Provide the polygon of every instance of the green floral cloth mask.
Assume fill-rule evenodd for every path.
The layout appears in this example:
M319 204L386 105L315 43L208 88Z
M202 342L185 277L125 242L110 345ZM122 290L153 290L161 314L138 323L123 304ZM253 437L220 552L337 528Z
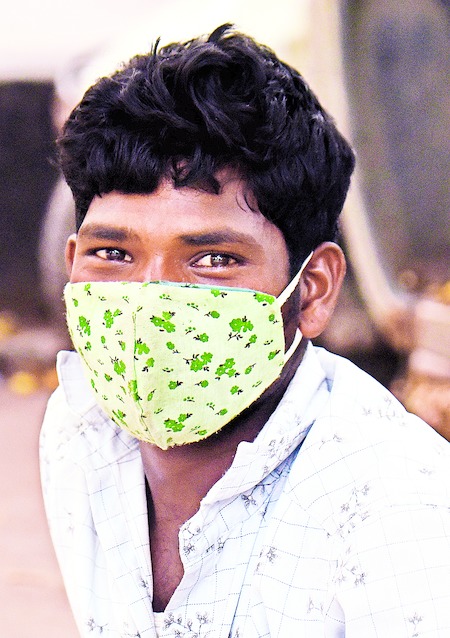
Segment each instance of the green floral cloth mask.
M284 365L299 343L301 336L300 331L286 354L281 307L297 284L305 264L279 298L257 291L168 282L100 282L67 284L64 292L69 330L99 404L117 425L127 430L138 439L152 443L163 449L204 439L216 432L254 402L278 377Z

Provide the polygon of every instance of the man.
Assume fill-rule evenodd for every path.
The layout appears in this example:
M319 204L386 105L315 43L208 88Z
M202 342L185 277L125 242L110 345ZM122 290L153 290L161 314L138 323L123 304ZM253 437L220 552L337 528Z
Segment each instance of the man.
M346 361L308 343L322 332L333 310L345 272L345 259L334 238L354 163L352 151L298 73L278 60L272 52L225 25L206 38L173 45L136 58L109 78L99 79L71 114L59 142L62 168L75 197L78 234L69 238L66 253L70 282L65 291L69 329L77 352L59 353L59 388L49 402L41 438L43 488L51 532L74 614L82 636L194 636L225 637L356 636L360 637L443 636L450 630L449 450L445 441L422 421L408 414L384 388Z

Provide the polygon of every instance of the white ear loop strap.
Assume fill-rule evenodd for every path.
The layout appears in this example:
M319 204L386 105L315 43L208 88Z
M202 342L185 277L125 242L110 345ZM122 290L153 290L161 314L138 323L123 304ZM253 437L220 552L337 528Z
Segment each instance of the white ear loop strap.
M312 256L314 251L311 252L302 264L300 269L297 274L291 281L278 298L281 307L285 303L299 283L302 274L305 268L309 262ZM297 348L300 343L303 335L298 327L294 336L293 342L285 353L284 360L285 364L287 363Z
M279 304L282 306L287 300L290 296L298 284L301 276L305 268L309 262L312 256L314 251L311 252L308 256L303 262L298 272L278 297Z

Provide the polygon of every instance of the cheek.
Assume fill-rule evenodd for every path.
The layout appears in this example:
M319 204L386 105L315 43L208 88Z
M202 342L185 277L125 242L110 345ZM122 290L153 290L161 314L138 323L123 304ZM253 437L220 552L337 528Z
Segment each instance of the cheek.
M282 308L282 313L286 345L289 346L292 342L296 331L299 326L300 320L300 297L297 289L295 289Z
M75 251L71 265L69 273L69 278L71 283L74 283L99 280L100 281L105 278L93 272L86 262L86 258L82 257L77 251Z
M71 264L71 268L69 274L71 284L72 283L76 283L81 281L86 280L83 276L83 261L75 250Z

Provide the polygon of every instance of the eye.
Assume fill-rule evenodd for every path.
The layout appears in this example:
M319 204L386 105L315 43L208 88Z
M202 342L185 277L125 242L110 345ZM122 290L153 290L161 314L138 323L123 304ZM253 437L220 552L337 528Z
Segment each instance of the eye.
M132 258L126 251L118 248L105 248L96 250L94 254L101 259L109 261L126 262L131 262Z
M195 261L194 266L202 268L218 268L230 266L234 265L238 263L237 259L228 254L218 253L208 253Z

